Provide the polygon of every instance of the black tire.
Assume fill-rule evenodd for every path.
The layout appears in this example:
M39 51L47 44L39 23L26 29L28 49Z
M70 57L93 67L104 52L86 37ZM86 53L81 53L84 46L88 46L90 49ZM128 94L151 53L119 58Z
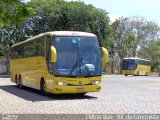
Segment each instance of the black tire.
M127 76L127 74L124 75Z
M19 78L19 88L22 89L23 85L22 84L22 80L20 75Z
M15 83L17 83L17 75L15 75Z
M41 79L40 88L42 94L45 95L46 93L46 87L44 79Z
M17 78L17 74L15 77L16 88L17 86L19 89L19 80Z
M17 85L17 88L19 88L19 80L17 80L17 84L16 82Z
M139 70L137 73L137 76L139 76Z

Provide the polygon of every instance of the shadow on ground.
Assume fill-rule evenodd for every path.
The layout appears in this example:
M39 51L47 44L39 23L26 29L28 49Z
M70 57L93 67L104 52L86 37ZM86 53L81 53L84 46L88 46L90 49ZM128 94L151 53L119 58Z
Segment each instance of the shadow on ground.
M23 87L23 89L20 89L15 86L17 85L6 85L4 86L0 86L0 90L1 89L11 94L26 100L34 102L41 101L47 101L62 100L67 100L88 99L88 100L97 99L97 97L87 95L81 96L79 96L75 94L59 94L61 95L49 94L49 93L45 95L42 95L40 91L39 90L31 89L33 88Z

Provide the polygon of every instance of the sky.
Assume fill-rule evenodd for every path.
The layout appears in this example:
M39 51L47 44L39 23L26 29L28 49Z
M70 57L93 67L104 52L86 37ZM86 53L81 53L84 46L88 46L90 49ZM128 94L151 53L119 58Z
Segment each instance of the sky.
M108 14L111 20L112 21L113 21L118 18L122 16L125 17L139 16L144 18L149 21L153 21L160 25L160 6L160 0L65 0L68 1L84 1L84 3L88 4L92 4L94 6L98 8L104 9L105 11L109 13L110 14ZM25 0L28 1L30 0Z
M111 20L113 21L119 17L123 16L124 17L140 16L145 18L145 19L149 21L153 21L159 24L160 24L160 9L159 4L160 6L160 0L82 0L87 4L93 4L95 7L100 8L105 10L110 14L108 14ZM69 1L77 1L75 0L66 0Z

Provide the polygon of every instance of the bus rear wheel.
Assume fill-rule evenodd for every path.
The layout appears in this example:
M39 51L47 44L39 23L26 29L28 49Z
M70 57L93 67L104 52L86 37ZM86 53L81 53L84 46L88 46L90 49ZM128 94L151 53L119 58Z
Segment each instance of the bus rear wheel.
M46 94L46 87L44 79L41 79L40 88L41 92L43 95Z
M22 80L20 75L19 78L19 88L22 89L23 85L22 84Z
M19 89L19 80L17 78L17 74L15 77L16 88L17 86Z
M19 87L19 80L16 80L16 83L18 89Z
M139 70L137 73L137 76L139 76Z

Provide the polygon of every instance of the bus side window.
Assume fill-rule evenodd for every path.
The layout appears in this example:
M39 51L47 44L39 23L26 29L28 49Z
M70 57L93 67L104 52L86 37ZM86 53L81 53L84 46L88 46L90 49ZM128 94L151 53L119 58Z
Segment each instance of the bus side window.
M45 54L44 50L45 52L44 47L45 49L45 40L44 42L45 37L42 37L37 40L39 41L36 41L36 55L39 56L44 56Z
M46 36L46 60L49 73L53 73L53 63L51 61L51 53L50 49L51 45L51 37L50 36Z

